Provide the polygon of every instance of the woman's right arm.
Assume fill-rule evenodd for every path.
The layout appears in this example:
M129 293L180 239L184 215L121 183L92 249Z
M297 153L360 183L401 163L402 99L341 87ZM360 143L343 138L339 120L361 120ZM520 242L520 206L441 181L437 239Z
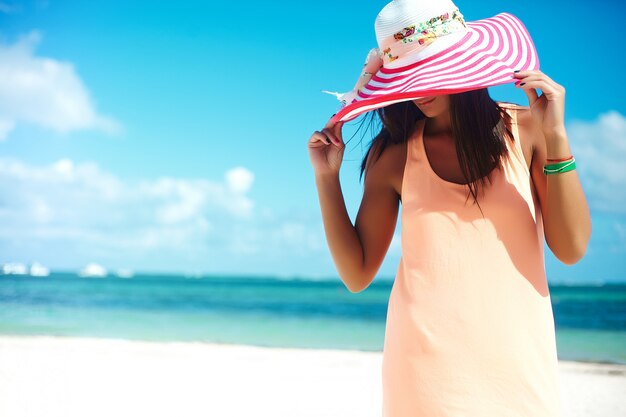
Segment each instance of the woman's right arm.
M374 148L368 157L364 185L364 193L354 227L349 217L339 181L339 170L345 145L341 136L341 124L326 126L321 132L315 131L309 142L309 153L315 172L315 178L326 237L333 259L340 277L350 292L360 292L369 286L379 269L393 237L399 206L398 196L391 184L390 175L393 161L383 155L372 163Z

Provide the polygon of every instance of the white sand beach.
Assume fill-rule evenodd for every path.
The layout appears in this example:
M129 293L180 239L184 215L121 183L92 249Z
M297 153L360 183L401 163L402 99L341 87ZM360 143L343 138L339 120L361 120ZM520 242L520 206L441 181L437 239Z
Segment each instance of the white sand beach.
M28 337L1 336L0 341L0 417L166 416L241 417L246 416L303 417L381 417L381 402L380 372L382 354L354 351L293 349L199 343L158 343L86 338ZM594 364L562 361L561 366L564 417L585 416L611 417L626 416L626 365Z

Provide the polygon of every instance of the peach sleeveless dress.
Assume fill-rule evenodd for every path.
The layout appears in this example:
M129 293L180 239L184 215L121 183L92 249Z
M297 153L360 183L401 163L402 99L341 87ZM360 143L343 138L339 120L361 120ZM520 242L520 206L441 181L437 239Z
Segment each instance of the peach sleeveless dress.
M560 386L553 314L544 266L544 239L542 218L519 140L515 104L500 103L513 117L511 129L516 141L506 140L511 159L490 174L493 180L479 199L485 218L469 196L466 204L466 185L446 181L436 174L429 163L422 139L424 120L420 121L415 134L409 139L402 188L401 236L402 255L390 296L387 313L382 366L383 398L383 417L561 417Z

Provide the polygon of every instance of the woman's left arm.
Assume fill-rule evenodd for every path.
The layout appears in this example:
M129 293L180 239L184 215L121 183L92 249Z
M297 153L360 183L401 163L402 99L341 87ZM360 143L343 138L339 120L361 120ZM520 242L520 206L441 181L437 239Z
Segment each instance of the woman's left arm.
M537 69L517 72L513 75L519 80L515 85L523 89L529 99L530 109L534 125L533 154L531 166L531 172L541 207L546 241L554 255L563 263L571 265L579 261L585 254L591 234L591 221L588 205L576 169L561 173L547 175L542 171L547 159L560 159L572 155L564 123L564 107L565 89ZM543 95L537 96L536 88L542 89Z

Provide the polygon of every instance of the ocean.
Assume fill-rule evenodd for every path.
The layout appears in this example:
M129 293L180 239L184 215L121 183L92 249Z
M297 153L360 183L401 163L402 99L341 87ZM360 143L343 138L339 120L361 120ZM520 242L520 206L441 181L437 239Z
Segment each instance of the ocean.
M131 278L108 277L104 278L80 277L73 273L54 272L45 277L22 275L0 275L0 335L41 335L95 337L153 341L186 341L320 349L350 349L368 351L382 351L387 307L392 282L376 279L363 293L351 294L340 281L319 281L270 277L253 277L219 276L191 277L168 275L135 275ZM588 286L550 285L555 320L559 359L626 364L626 283Z

